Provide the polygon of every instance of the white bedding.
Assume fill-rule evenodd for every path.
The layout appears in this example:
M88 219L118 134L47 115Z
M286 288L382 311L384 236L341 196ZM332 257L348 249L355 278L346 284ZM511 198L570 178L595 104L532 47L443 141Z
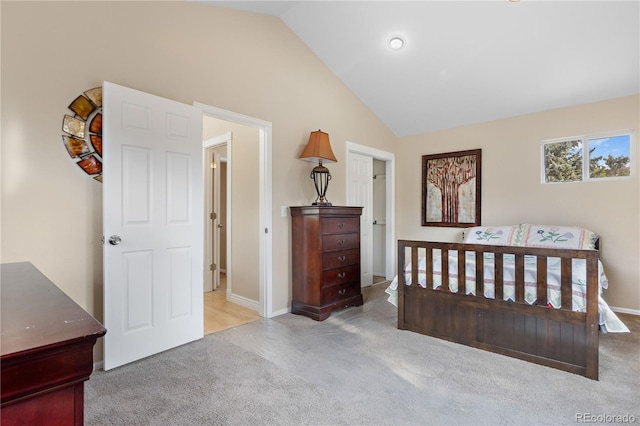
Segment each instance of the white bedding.
M598 261L599 272L598 276L599 292L599 323L604 332L629 332L628 328L621 321L602 298L602 289L608 287L608 282L601 263ZM572 281L573 285L572 310L582 312L586 312L586 268L584 259L572 259ZM547 258L547 297L550 307L560 308L561 304L560 281L560 258ZM537 297L537 287L536 256L525 256L525 301L530 304L534 303ZM506 254L503 257L503 290L504 300L510 300L515 301L514 270L515 256ZM484 297L494 299L494 255L487 252L484 256ZM476 295L475 270L475 252L467 252L465 261L466 265L465 293ZM458 257L457 252L449 252L449 290L454 293L458 293ZM433 250L433 289L441 288L441 257L440 250ZM426 287L426 260L423 256L419 258L418 273L418 284L422 287ZM397 289L398 281L396 276L385 292L389 294L388 301L397 306ZM405 281L407 285L411 285L411 263L405 269Z

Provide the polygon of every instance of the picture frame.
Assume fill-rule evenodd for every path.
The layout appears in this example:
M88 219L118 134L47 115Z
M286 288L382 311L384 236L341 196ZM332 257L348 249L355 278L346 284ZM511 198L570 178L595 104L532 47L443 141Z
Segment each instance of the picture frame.
M463 227L480 226L481 222L481 149L470 150L428 155L422 155L422 226L451 227Z

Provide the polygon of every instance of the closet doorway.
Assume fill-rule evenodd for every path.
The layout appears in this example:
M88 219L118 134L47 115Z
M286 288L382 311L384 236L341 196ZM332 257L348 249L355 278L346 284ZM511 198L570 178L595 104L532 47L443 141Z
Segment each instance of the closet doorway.
M361 238L361 252L363 257L360 264L367 268L369 264L371 270L362 272L364 276L368 274L371 284L375 284L374 276L378 281L383 277L387 280L391 280L395 274L396 267L395 246L395 154L351 142L347 142L347 205L361 205L369 211L366 215L364 211L360 222L366 238ZM370 195L365 197L361 197L362 187L367 187ZM385 226L381 227L375 222L383 222ZM379 181L373 177L377 175L382 176ZM365 163L368 170L362 171ZM373 194L377 191L377 197Z

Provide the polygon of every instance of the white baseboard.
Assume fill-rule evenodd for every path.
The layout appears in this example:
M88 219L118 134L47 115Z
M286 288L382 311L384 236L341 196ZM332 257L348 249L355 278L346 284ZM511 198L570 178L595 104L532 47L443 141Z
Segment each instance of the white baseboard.
M98 361L93 363L93 371L99 370L103 370L104 368L104 362L102 361Z
M287 308L272 312L271 317L271 318L286 314L291 312L291 307Z
M627 314L636 315L640 315L640 310L630 309L626 308L622 308L618 307L610 306L611 310L615 311L614 312Z
M258 312L260 312L259 307L259 302L254 300L249 299L232 293L228 293L227 296L228 301Z

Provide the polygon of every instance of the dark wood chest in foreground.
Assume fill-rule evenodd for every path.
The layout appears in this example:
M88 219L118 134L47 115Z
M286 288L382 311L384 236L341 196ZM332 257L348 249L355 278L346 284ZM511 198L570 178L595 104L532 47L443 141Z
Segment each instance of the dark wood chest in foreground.
M93 371L93 347L97 339L106 333L106 329L65 294L29 262L1 264L1 341L0 345L1 393L1 426L18 425L82 425L84 416L84 383Z
M363 302L360 277L360 219L362 207L315 206L290 207L292 223L292 313L304 315L318 321L326 319L334 310L350 306L360 306Z

